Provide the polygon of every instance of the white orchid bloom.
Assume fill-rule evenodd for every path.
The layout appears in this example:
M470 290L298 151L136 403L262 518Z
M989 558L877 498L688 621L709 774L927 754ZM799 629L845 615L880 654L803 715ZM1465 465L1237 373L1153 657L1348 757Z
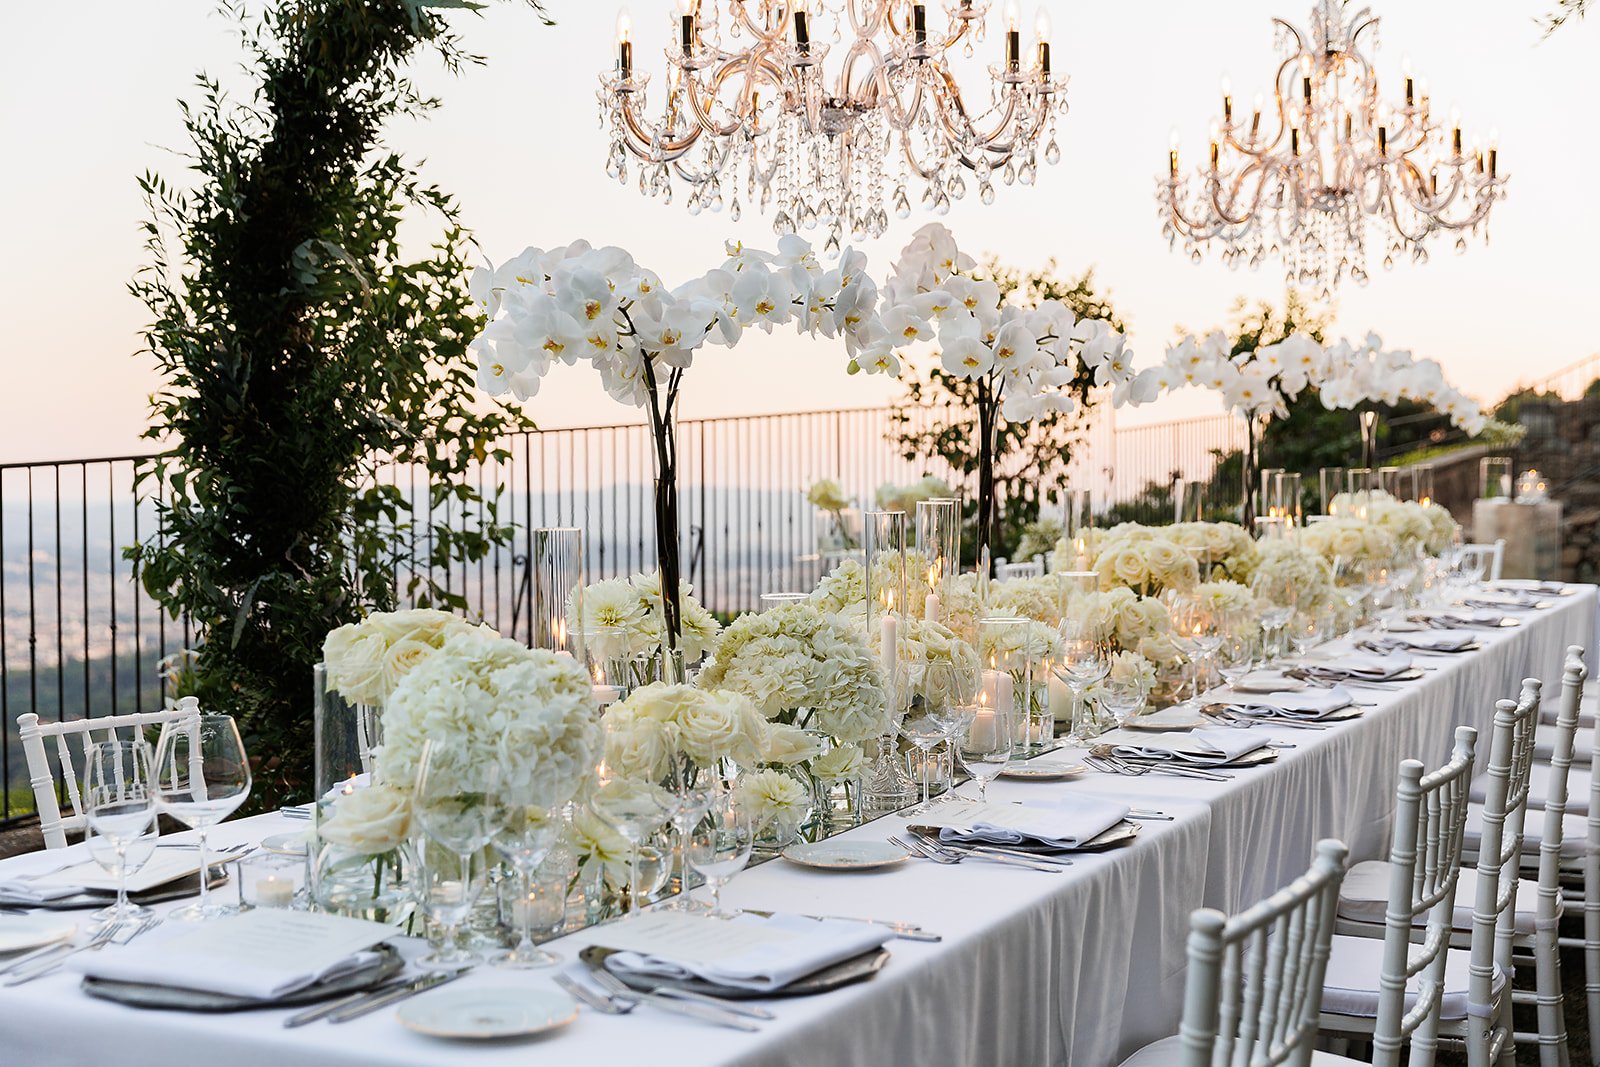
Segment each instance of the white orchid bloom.
M996 335L993 347L993 358L995 363L1004 369L1014 369L1020 371L1032 366L1039 355L1039 347L1037 339L1027 322L1025 316L1019 314L1003 321Z
M897 347L932 340L935 334L933 326L929 319L918 313L916 306L911 304L898 304L888 309L882 317L885 329L893 344Z
M945 370L956 377L972 380L988 373L995 365L994 351L981 332L981 325L975 317L947 320L942 326L939 337L941 348L940 357Z

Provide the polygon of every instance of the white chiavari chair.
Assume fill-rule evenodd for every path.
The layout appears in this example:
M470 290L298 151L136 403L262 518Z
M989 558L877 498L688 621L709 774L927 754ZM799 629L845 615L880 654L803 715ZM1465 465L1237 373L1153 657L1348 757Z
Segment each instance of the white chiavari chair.
M1304 1067L1313 1062L1333 1067L1357 1062L1312 1050L1318 1033L1323 972L1333 931L1334 912L1348 850L1343 843L1332 839L1318 842L1310 870L1288 886L1232 918L1214 909L1199 909L1191 915L1184 1010L1179 1035L1148 1044L1123 1063L1123 1067L1223 1067L1232 1063L1256 1067Z
M1467 556L1482 560L1484 579L1490 581L1500 581L1503 572L1504 552L1506 543L1505 539L1501 538L1492 543L1469 543L1461 546L1462 552Z
M1337 1036L1371 1038L1374 1067L1397 1067L1405 1042L1410 1041L1410 1067L1430 1067L1443 1031L1484 1034L1469 1024L1477 1004L1496 1005L1495 989L1482 990L1465 954L1449 952L1460 869L1460 858L1477 734L1470 726L1456 730L1453 754L1443 766L1429 774L1418 760L1405 760L1400 766L1390 854L1388 903L1383 940L1336 934L1331 943L1322 1008L1322 1031ZM1472 1067L1488 1067L1487 1040L1472 1058ZM1424 923L1416 953L1411 952L1417 924ZM1486 944L1493 953L1492 928Z
M194 698L182 698L177 708L49 723L41 722L35 712L18 715L17 722L46 849L66 848L68 833L81 832L86 825L79 785L81 771L76 761L84 760L90 747L99 742L139 738L147 728L158 728L174 720L197 713L198 705ZM57 769L71 813L63 815L58 798ZM76 758L71 746L77 741ZM49 750L54 747L54 762Z

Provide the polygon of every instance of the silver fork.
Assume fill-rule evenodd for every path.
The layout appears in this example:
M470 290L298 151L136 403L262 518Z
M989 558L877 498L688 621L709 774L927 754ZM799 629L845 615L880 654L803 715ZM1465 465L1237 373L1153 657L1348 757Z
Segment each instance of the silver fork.
M127 923L119 920L111 924L96 934L91 940L80 946L72 947L39 961L39 966L14 973L4 984L9 987L26 983L57 970L66 959L80 952L98 950L113 939Z
M604 1014L617 1015L624 1015L632 1012L637 1005L637 1001L620 1001L605 994L594 990L565 974L557 973L552 977L558 986L591 1008Z

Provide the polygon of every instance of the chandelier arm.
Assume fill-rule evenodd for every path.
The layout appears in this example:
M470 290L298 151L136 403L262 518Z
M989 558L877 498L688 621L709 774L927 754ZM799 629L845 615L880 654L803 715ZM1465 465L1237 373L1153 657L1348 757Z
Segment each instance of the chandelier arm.
M1180 231L1187 231L1188 236L1195 240L1209 240L1221 232L1221 226L1217 224L1208 224L1190 218L1185 214L1176 193L1181 182L1168 180L1167 184L1168 188L1168 207L1176 228Z
M744 0L735 0L728 5L730 10L736 12L737 21L756 38L769 47L773 46L781 41L792 18L793 0L777 0L783 4L775 24L771 30L759 25L751 16ZM763 2L763 11L768 8Z
M708 132L719 137L727 137L746 125L754 132L755 114L753 94L758 83L769 85L780 93L786 93L781 69L771 60L769 50L761 49L722 64L717 70L707 91L704 103L691 92L691 105L697 122ZM745 74L745 83L739 91L734 120L726 124L719 124L710 115L711 106L720 95L725 81L739 73Z
M1213 213L1227 225L1236 226L1245 225L1257 211L1273 166L1267 162L1257 162L1243 169L1234 178L1228 193L1227 203L1236 209L1241 192L1252 171L1259 171L1255 186L1255 190L1248 207L1242 214L1234 214L1224 207L1220 195L1224 184L1219 180L1210 182L1210 199Z
M644 161L657 163L674 161L695 144L703 131L697 125L680 139L658 144L654 136L641 125L632 108L624 104L618 108L624 120L624 131L628 136L621 138L621 142L631 154Z
M993 129L987 133L978 132L975 122L968 112L963 98L952 74L947 70L941 68L936 70L935 89L945 90L937 94L950 105L940 113L941 124L950 138L958 138L958 133L951 120L950 111L954 111L973 135L977 147L996 152L1010 151L1012 144L1011 140L1000 144L1000 138L1007 133L1013 122L1019 92L1007 91L1005 109Z
M847 0L846 9L849 15L852 28L858 38L869 38L876 35L884 14L884 5L878 0L864 0L869 5L866 16L860 14L861 0Z
M1391 186L1386 193L1386 199L1392 224L1405 243L1414 245L1419 244L1426 238L1433 228L1425 223L1422 229L1415 233L1408 232L1403 221L1403 216L1394 198L1394 190ZM1426 214L1422 218L1426 220Z

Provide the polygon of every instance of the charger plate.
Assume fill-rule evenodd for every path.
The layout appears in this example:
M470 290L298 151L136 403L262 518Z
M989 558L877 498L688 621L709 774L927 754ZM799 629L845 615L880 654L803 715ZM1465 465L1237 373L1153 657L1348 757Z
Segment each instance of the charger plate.
M720 985L697 978L676 978L628 974L607 969L607 973L634 989L647 992L660 987L668 987L712 995L728 999L759 999L807 996L826 992L871 979L885 966L891 956L888 950L880 947L811 974L776 990L766 991ZM589 946L579 951L579 960L592 969L602 969L605 959L616 951L602 946Z
M127 894L131 903L143 906L186 899L199 894L199 875L197 871L166 883L146 890ZM87 890L67 897L23 905L32 909L54 911L70 911L105 907L116 900L116 893L112 891ZM228 883L229 877L224 867L212 867L208 889L215 889Z
M1279 749L1264 747L1255 749L1227 762L1202 762L1177 759L1154 759L1116 754L1112 745L1099 745L1090 750L1092 754L1102 757L1113 757L1138 766L1158 767L1167 766L1191 770L1220 771L1253 767L1274 761L1278 758Z
M1107 851L1133 843L1140 831L1140 824L1131 820L1124 819L1078 847L1070 849L1034 842L993 846L1008 851L1045 855L1059 855L1075 853ZM934 827L910 826L909 830L914 833L938 841L939 829Z

